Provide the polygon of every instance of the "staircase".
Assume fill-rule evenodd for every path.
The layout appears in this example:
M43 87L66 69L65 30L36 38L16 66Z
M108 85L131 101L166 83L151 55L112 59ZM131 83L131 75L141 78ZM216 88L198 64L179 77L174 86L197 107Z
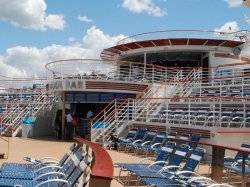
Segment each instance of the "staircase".
M193 68L183 79L179 84L179 86L175 93L174 97L186 97L190 96L191 92L192 92L192 88L195 87L197 88L201 83L202 75L202 68Z
M176 74L171 80L163 83L159 85L153 84L148 87L147 91L144 92L140 99L128 99L120 101L116 100L112 102L99 114L92 120L91 125L91 141L99 143L103 145L109 140L111 134L114 133L118 134L124 130L127 126L131 124L135 121L142 121L146 122L150 120L150 116L158 110L163 105L162 100L156 98L168 98L179 97L187 94L191 88L194 82L199 82L199 70L193 70L183 78L182 72L180 69Z
M6 112L0 114L0 132L2 136L17 136L20 130L21 130L21 126L24 118L29 118L30 121L35 122L37 116L46 110L51 110L53 106L53 105L57 99L55 96L49 96L46 90L46 88L43 88L38 90L40 91L33 95L33 98L28 99L24 101L19 100L19 101L14 103L10 106Z

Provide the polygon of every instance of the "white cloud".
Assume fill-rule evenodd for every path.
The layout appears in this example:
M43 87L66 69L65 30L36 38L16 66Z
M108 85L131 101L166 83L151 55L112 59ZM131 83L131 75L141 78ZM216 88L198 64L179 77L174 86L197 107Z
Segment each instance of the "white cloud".
M8 21L9 22L13 25L17 27L27 28L28 29L41 30L54 29L58 29L62 30L65 26L65 22L64 17L63 15L51 14L47 15L46 12L47 6L44 0L1 0L0 3L0 20Z
M80 21L88 23L92 22L94 21L86 16L79 16L76 18Z
M71 44L72 43L76 42L76 38L74 37L69 37L68 40Z
M125 36L121 34L117 36L111 36L107 34L106 34L95 26L92 26L87 32L85 36L83 38L83 46L86 47L99 51L100 51L105 48L109 46L115 45L118 41L124 38L125 38Z
M45 19L44 26L50 28L54 30L63 30L65 25L64 15L48 15Z
M223 0L231 7L237 7L241 5L243 0Z
M52 61L65 59L82 58L90 58L99 59L100 53L104 48L110 47L114 45L121 39L125 37L124 35L112 36L106 34L102 31L94 26L87 30L86 34L83 38L81 42L77 42L75 38L71 37L73 44L65 46L55 44L41 49L34 47L17 46L7 49L4 54L0 55L0 75L11 77L34 77L38 76L40 77L46 75L45 68L45 64Z
M167 13L159 7L159 6L154 5L153 0L124 0L122 6L122 7L127 9L132 12L136 13L140 13L145 12L150 15L158 17L163 16Z
M245 19L246 23L250 24L250 17L249 17L245 15Z
M233 22L228 22L224 24L224 25L219 28L215 28L214 31L219 32L235 32L240 30L240 29L236 21L231 21Z

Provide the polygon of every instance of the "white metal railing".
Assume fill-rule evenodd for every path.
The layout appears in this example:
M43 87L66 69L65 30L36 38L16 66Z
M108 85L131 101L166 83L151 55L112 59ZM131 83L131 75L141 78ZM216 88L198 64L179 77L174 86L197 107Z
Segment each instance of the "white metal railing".
M124 121L128 121L128 119L136 117L134 116L136 115L130 116L128 117L127 113L129 113L131 103L122 102L121 104L117 105L117 100L114 100L99 114L93 119L91 123L91 140L94 141L102 136L102 142L104 142L108 139L110 135L106 132L111 132L116 129L120 128L124 123ZM151 98L156 94L161 91L163 83L159 85L153 86L151 85L145 90L141 96L141 98ZM183 76L182 75L182 71L178 71L178 73L174 76L174 80L178 79ZM137 106L142 106L144 105L144 100L140 100L141 101L137 103L136 102ZM140 112L141 113L142 108L138 107L137 107L137 115L142 115L138 113ZM167 75L165 76L171 77L174 75ZM164 88L166 91L166 84ZM165 96L167 95L162 95Z
M123 39L118 42L117 45L121 45L124 44L138 41L153 40L161 39L166 38L170 39L173 38L184 38L213 39L236 40L234 41L245 41L248 39L249 35L249 31L244 30L235 32L218 32L214 31L196 30L162 30L164 31L160 31L148 32L134 35Z
M239 69L235 68L230 70L226 69L225 72L232 72L228 74L225 74L222 73L220 77L218 76L214 76L213 78L209 78L203 79L203 81L198 84L194 84L191 89L189 96L194 96L192 97L199 96L227 96L246 97L250 97L250 69ZM216 73L212 72L213 76Z
M112 114L112 116L106 118L106 121L113 122L112 130L117 129L125 123L138 121L149 122L157 122L172 123L182 125L196 125L217 127L230 128L246 128L250 127L250 84L249 77L250 73L248 69L239 68L234 69L230 75L211 78L207 74L213 74L213 71L219 71L214 69L213 69L208 72L203 69L198 69L194 70L188 74L183 78L183 74L176 74L176 76L173 80L150 89L150 94L148 93L147 97L143 97L134 99L129 99L123 102ZM110 136L107 132L112 132L103 128L103 134L103 141ZM225 110L231 110L233 105L238 107L230 112L230 118L224 114ZM229 92L225 95L223 95L225 89L233 91ZM241 108L245 108L242 113ZM162 90L169 90L167 92ZM177 97L174 95L178 93Z
M155 99L161 97L169 97L174 95L179 89L180 81L183 81L183 77L186 79L190 80L194 78L198 81L198 76L191 74L196 74L200 71L192 71L184 77L181 70L176 73L176 74L171 81L166 81L166 82L156 86L150 86L144 93L141 97L143 99L133 101L133 103L125 101L117 107L116 101L109 105L109 107L105 108L102 115L98 115L93 121L91 127L92 127L91 134L91 140L94 141L101 137L103 144L110 137L110 133L118 129L123 125L129 121L135 121L143 116L146 121L148 118L144 116L149 116L153 112L155 112L155 110L159 109L162 104L159 100ZM184 84L187 85L187 83Z
M119 81L149 83L159 83L164 82L173 78L178 70L178 68L153 65L124 61L95 60L93 59L73 59L69 60L63 60L59 61L51 62L46 65L49 86L54 83L61 80L66 79L73 79L86 80L91 79L98 80Z
M4 134L13 133L22 123L23 118L28 117L32 120L34 121L40 111L51 108L56 99L56 97L52 95L53 96L49 96L45 88L41 89L38 90L40 91L34 91L36 92L30 93L27 95L33 96L21 102L19 100L14 104L5 112L0 114L1 126L1 134ZM19 93L15 92L15 95ZM12 93L8 94L12 96Z
M250 98L222 97L210 97L192 98L186 97L184 101L181 102L175 99L175 100L169 98L161 99L162 103L166 103L165 107L157 113L151 114L151 118L150 122L157 122L170 124L174 124L182 126L198 126L224 128L250 128ZM170 102L166 100L172 100Z
M174 98L154 98L154 100L160 100L157 102L162 104L160 110L156 110L156 108L151 106L149 102L139 102L144 104L144 108L148 111L142 115L138 115L140 109L142 109L142 106L137 106L138 100L151 100L151 98L135 99L128 99L123 102L110 117L106 118L104 125L99 130L102 134L102 142L105 142L110 137L110 133L121 127L124 123L133 122L147 122L156 123L174 124L182 126L202 126L206 127L227 128L250 128L250 98L224 97L183 97L178 99ZM109 126L111 128L105 128Z

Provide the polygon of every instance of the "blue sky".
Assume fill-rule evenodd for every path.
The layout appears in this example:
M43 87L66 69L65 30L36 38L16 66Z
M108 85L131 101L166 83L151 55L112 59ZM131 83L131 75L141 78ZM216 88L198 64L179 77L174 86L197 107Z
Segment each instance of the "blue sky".
M32 76L41 76L45 75L44 65L50 61L71 58L99 58L99 54L102 49L112 46L119 40L126 36L150 31L180 29L216 30L221 31L228 31L229 25L233 31L249 29L244 15L250 15L250 11L242 5L241 0L105 0L76 0L72 1L66 0L0 0L0 39L1 43L0 48L0 75L17 76L27 77Z

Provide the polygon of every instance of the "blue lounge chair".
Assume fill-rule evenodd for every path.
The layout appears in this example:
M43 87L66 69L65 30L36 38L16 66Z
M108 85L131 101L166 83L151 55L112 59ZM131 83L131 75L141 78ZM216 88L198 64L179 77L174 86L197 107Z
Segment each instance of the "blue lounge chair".
M184 140L189 140L190 136L190 134L184 133L182 134L178 137L177 147L178 146L182 144L187 144L188 142Z
M126 149L128 144L129 144L135 141L140 139L141 140L145 134L147 130L148 129L137 129L139 130L135 131L135 133L134 132L131 134L131 132L131 130L129 134L134 135L133 138L131 138L123 139L119 140L118 145L118 150L122 150L124 147L126 151Z
M159 144L155 144L152 146L151 147L150 151L153 151L157 153L161 152L161 146L164 146L165 143L169 141L172 141L173 138L176 138L177 134L176 132L171 132L168 134L167 135L165 139L162 144L158 143Z
M190 147L190 151L195 150L201 138L201 134L192 134L190 138L190 142L188 142L188 144Z
M158 132L158 133L150 143L145 142L141 147L141 151L142 149L145 153L146 151L146 156L147 156L152 147L159 145L163 145L162 144L164 140L166 135L167 135L166 132Z
M139 140L142 140L146 133L147 133L147 129L138 129L138 130L133 140L128 142L124 143L125 147L125 151L129 151L132 144Z
M118 141L121 143L124 142L131 142L132 140L132 138L133 140L135 136L138 130L139 129L132 128L134 129L130 129L126 137L119 137Z
M224 167L226 170L226 174L229 184L230 182L232 173L234 173L234 175L238 175L236 174L242 175L242 168L243 170L242 160L240 160L230 165L225 165ZM245 164L245 168L243 169L245 169L244 174L246 177L247 179L250 175L250 167L249 162L248 160ZM247 186L246 184L245 182L245 186ZM247 181L248 180L244 181L247 182Z
M174 149L176 144L173 142L168 142L163 148L162 146L162 150L158 155L155 160L156 161L150 164L148 163L142 163L146 160L152 159L150 158L146 158L141 160L140 162L136 163L116 163L115 166L121 167L119 175L119 179L120 178L121 172L124 171L132 171L146 169L156 169L154 170L160 169L165 163L166 165L166 161L170 156Z
M85 187L89 180L90 176L90 170L87 170L87 169L91 162L92 158L88 158L80 162L73 162L71 166L73 169L72 173L66 177L65 173L55 172L50 172L43 175L42 178L47 177L49 177L49 179L44 181L37 178L33 180L12 179L0 178L0 186L11 187L15 186L16 187L38 187L42 186L59 187L63 187L61 186L68 187L73 187L77 182L79 178L83 175L84 179L84 183L81 185Z
M33 163L14 163L6 162L2 164L0 171L4 171L9 170L14 171L12 170L22 171L26 171L30 169L32 170L37 169L40 167L51 164L55 165L62 166L77 147L77 143L73 143L69 149L62 158L63 159L59 160L55 158L49 157L45 157L40 159L36 159L29 157L24 157L24 161L25 160Z
M235 157L226 156L224 159L224 166L228 166L232 165L232 164L242 160L243 156L243 153L239 151L235 156ZM250 143L242 143L241 148L242 149L246 150L250 150ZM246 159L249 155L250 154L246 154L245 152L245 157Z
M172 165L162 168L158 173L152 172L146 176L147 175L140 175L141 180L145 182L146 184L156 186L163 186L168 184L169 180L169 179L174 180L182 181L182 183L189 180L191 175L193 174L195 169L198 165L205 154L206 151L205 150L201 148L197 148L188 159L183 167L180 172L176 172L177 169L181 167L177 166L170 166ZM175 170L172 169L176 168L175 169Z
M243 170L241 168L238 168L240 162L241 163L243 157L243 153L239 151L238 151L234 157L229 156L225 156L224 161L224 167L227 171L228 172L230 171L228 170L233 170L237 171L238 170L242 171ZM250 143L242 143L241 148L242 149L246 150L250 150ZM246 153L245 154L245 158L246 158L250 155ZM211 166L210 164L209 171L211 170ZM236 165L237 167L235 167Z
M0 178L22 179L31 180L32 180L40 176L49 172L55 171L59 172L63 172L66 176L69 176L72 172L74 168L73 166L77 163L78 163L83 159L86 154L85 152L83 156L82 149L83 148L79 148L76 152L62 167L54 165L50 165L31 171L30 169L27 171L23 171L13 170L15 171L8 170L4 170L0 172ZM47 179L45 178L41 178L45 180Z
M147 131L144 136L142 140L137 140L131 144L130 145L130 149L134 149L134 153L135 155L139 153L139 151L144 145L153 141L154 137L156 137L157 133L156 131Z
M168 162L166 162L164 166L161 168L164 168L166 166L179 166L179 165L182 161L186 155L189 149L189 146L183 144L178 147L174 153L170 158ZM128 177L128 184L130 181L130 176L132 175L137 176L137 183L141 177L145 177L157 175L158 176L162 174L157 172L160 170L159 167L155 168L149 167L151 168L145 169L135 170L131 170ZM178 168L172 168L171 171L174 171Z
M181 180L183 181L176 180L178 181L182 183L184 183L182 184L186 186L201 187L232 187L231 185L227 184L220 184L208 177L201 176L197 175L199 176L192 177L188 180ZM164 184L160 185L157 185L157 187L166 187L166 185Z

